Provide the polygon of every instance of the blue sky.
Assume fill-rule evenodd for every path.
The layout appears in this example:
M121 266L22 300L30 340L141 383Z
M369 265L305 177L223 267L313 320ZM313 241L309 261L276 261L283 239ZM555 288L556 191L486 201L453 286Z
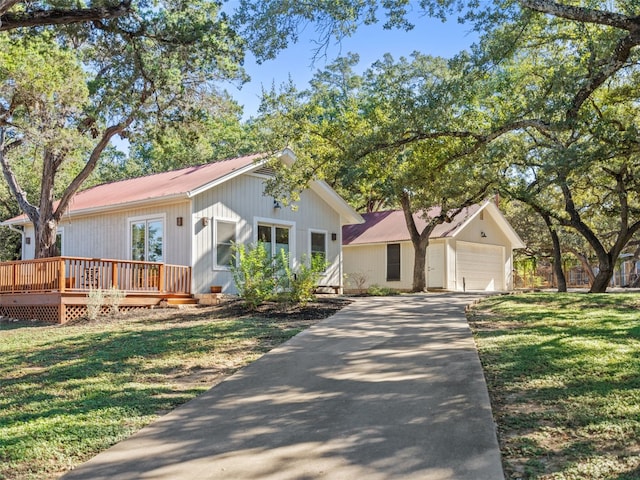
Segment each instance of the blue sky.
M345 39L339 44L333 42L329 47L324 58L312 59L317 45L312 41L317 40L313 27L309 27L305 37L279 54L277 58L258 65L250 55L245 64L245 69L252 79L239 90L234 87L229 87L229 92L244 108L244 118L255 116L260 102L260 96L263 85L268 91L273 83L277 86L288 81L289 75L300 90L306 88L314 73L333 61L336 57L351 52L359 54L360 58L359 69L364 70L386 53L391 53L396 59L402 56L408 57L414 50L426 54L449 58L470 46L478 37L468 24L461 25L452 19L446 22L426 17L417 17L413 19L414 29L408 32L400 30L384 30L381 23L374 25L360 27L354 35Z

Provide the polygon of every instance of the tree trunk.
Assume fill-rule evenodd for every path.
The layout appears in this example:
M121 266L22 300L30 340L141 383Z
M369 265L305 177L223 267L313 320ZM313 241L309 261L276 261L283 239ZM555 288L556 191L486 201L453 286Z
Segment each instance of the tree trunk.
M64 155L56 155L45 149L43 163L43 168L41 178L39 212L39 222L34 223L35 235L35 259L48 258L57 255L56 250L57 221L54 216L54 187L56 174L64 159Z
M589 293L606 293L609 283L614 273L614 269L613 262L608 262L606 263L600 262L598 274L595 277L590 288Z
M132 122L132 117L124 122L107 128L98 142L94 147L85 166L66 188L54 211L54 191L56 175L66 157L66 152L59 152L55 154L47 149L44 153L43 168L41 179L39 207L35 207L28 200L25 192L19 185L6 156L7 151L15 146L19 145L22 141L16 141L5 147L5 129L0 127L0 164L6 181L11 192L18 202L21 209L28 217L34 226L35 234L35 258L45 258L59 255L56 244L57 226L62 216L67 209L74 195L95 169L101 155L113 136L123 131Z
M556 230L551 223L551 219L547 216L544 216L545 224L546 222L551 236L553 248L553 269L556 279L558 292L567 292L567 284L565 275L562 264L562 255L559 237Z
M43 258L47 258L60 255L60 253L57 248L56 242L57 232L57 222L51 220L47 221L43 221L38 223L35 230L35 259Z
M553 268L557 283L557 292L567 292L567 284L565 275L562 264L562 256L560 248L560 244L558 236L555 230L552 234L553 250Z
M416 244L414 242L414 265L412 285L412 292L423 292L427 290L426 260L427 254L427 248L429 244L428 237L425 241L421 241Z
M415 223L413 216L410 199L408 194L404 193L400 199L406 223L414 249L414 267L412 285L412 292L423 292L427 290L426 273L426 251L429 244L429 237L436 225L435 221L427 224L422 232L419 232Z
M550 215L536 205L532 205L532 208L540 214L546 224L552 240L553 250L553 269L557 282L557 286L558 292L567 292L567 287L566 278L562 266L562 257L560 240Z

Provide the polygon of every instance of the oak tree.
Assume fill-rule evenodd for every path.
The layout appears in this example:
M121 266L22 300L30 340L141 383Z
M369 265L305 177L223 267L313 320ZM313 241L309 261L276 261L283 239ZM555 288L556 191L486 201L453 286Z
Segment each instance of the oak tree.
M233 30L216 2L204 0L185 2L126 2L127 14L93 20L89 23L56 24L35 29L17 29L1 34L5 60L0 64L0 159L5 179L23 211L35 227L36 257L55 255L55 235L57 223L66 211L73 196L92 174L111 140L117 135L125 137L150 122L160 123L175 116L177 112L193 111L202 99L217 94L217 81L242 80L243 43ZM25 144L33 145L42 157L41 189L39 199L28 198L12 169L12 151ZM54 186L65 163L79 155L83 157L83 167L65 187L58 202L54 203ZM59 3L73 9L77 2ZM31 8L32 2L25 2L25 6Z

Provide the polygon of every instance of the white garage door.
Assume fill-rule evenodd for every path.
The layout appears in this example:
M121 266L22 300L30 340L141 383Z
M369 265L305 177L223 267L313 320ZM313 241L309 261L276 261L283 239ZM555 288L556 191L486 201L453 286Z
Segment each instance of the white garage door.
M456 247L456 270L457 286L458 290L462 290L464 284L467 291L468 290L497 291L504 290L504 246L486 245L464 242L457 242Z

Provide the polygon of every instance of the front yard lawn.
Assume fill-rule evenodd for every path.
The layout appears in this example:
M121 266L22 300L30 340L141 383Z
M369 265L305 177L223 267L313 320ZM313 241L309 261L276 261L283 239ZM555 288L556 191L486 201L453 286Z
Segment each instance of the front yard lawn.
M133 313L117 318L57 326L28 322L0 321L0 480L55 478L74 466L130 435L162 414L193 398L235 371L314 323L341 308L348 301L336 299L308 305L305 309L284 312L278 307L246 315L232 304L193 310L166 310Z
M558 479L567 480L600 479L623 480L640 479L640 294L557 294L537 293L494 297L485 300L470 310L469 320L475 335L490 393L494 415L497 423L506 477L512 479Z

